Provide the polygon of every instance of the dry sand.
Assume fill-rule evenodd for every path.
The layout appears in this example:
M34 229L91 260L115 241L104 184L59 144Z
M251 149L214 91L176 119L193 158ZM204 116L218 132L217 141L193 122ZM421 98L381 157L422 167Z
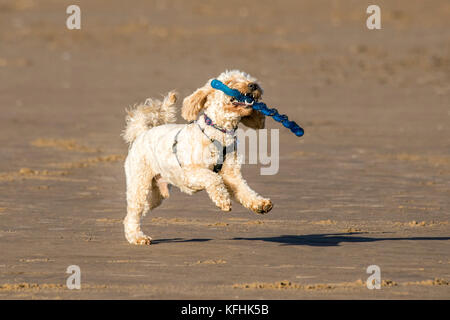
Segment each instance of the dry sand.
M365 25L367 3L363 1L228 1L226 7L222 1L77 1L82 9L82 30L69 32L65 27L65 9L72 1L9 0L0 2L0 299L157 298L184 298L363 299L450 299L450 253L450 1L376 1L382 9L382 31L368 31ZM238 68L257 76L265 89L265 100L303 125L307 134L300 139L280 129L280 171L275 176L260 176L258 166L245 166L244 174L252 187L273 200L275 207L269 215L260 217L235 204L231 213L221 213L203 193L190 197L174 190L170 199L144 219L144 230L156 240L152 246L130 246L125 240L121 224L126 208L123 162L127 149L120 136L127 106L176 88L183 97L226 68ZM379 291L365 288L367 266L380 265L383 284ZM82 290L69 290L65 287L68 265L80 265ZM269 128L279 128L271 119L267 121Z

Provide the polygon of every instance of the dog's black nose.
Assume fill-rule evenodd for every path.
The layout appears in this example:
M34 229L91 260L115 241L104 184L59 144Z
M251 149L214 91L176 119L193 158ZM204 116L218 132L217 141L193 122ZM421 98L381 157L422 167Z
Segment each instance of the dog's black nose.
M259 87L257 83L249 83L248 86L249 88L252 92L257 90L258 88L259 90Z

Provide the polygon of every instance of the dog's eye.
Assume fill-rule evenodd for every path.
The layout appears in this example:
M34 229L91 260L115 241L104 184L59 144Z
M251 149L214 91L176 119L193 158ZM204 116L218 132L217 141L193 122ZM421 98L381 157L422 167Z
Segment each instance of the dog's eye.
M237 99L233 97L232 97L231 98L230 102L233 102Z

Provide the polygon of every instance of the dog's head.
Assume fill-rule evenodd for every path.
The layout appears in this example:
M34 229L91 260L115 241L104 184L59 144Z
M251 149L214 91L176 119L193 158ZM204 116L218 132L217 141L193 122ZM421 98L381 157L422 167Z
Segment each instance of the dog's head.
M192 94L184 99L182 109L182 116L188 121L196 120L200 111L204 110L207 115L218 125L226 128L231 126L235 127L239 121L252 128L259 129L264 128L265 116L258 111L253 110L250 104L239 102L232 97L228 96L221 91L213 89L210 84L212 79L210 79L204 86L198 89ZM239 90L243 95L250 95L256 102L260 99L263 93L262 89L256 81L256 79L245 73L237 70L223 72L216 78L231 88Z

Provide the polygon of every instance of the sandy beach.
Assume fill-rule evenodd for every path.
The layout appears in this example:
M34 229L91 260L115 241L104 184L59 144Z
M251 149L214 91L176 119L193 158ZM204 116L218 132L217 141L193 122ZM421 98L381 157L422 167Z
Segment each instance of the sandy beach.
M367 30L366 1L234 1L131 1L77 1L82 13L81 31L66 29L68 1L3 0L0 5L0 299L450 299L450 2L445 0L425 1L376 1L381 8L382 30ZM126 213L124 161L128 148L120 136L125 124L125 108L149 97L159 97L175 88L183 98L226 69L241 69L258 78L264 89L264 100L304 126L305 136L299 139L271 119L267 119L268 129L280 129L279 172L274 175L260 175L261 164L243 166L243 173L252 188L273 201L274 208L267 216L256 215L234 202L232 212L220 212L203 191L190 197L174 188L169 199L143 219L143 230L155 240L151 246L131 246L124 237L122 221ZM81 290L68 290L66 268L74 264L81 268ZM366 286L369 265L380 266L382 283L380 290L369 290Z

